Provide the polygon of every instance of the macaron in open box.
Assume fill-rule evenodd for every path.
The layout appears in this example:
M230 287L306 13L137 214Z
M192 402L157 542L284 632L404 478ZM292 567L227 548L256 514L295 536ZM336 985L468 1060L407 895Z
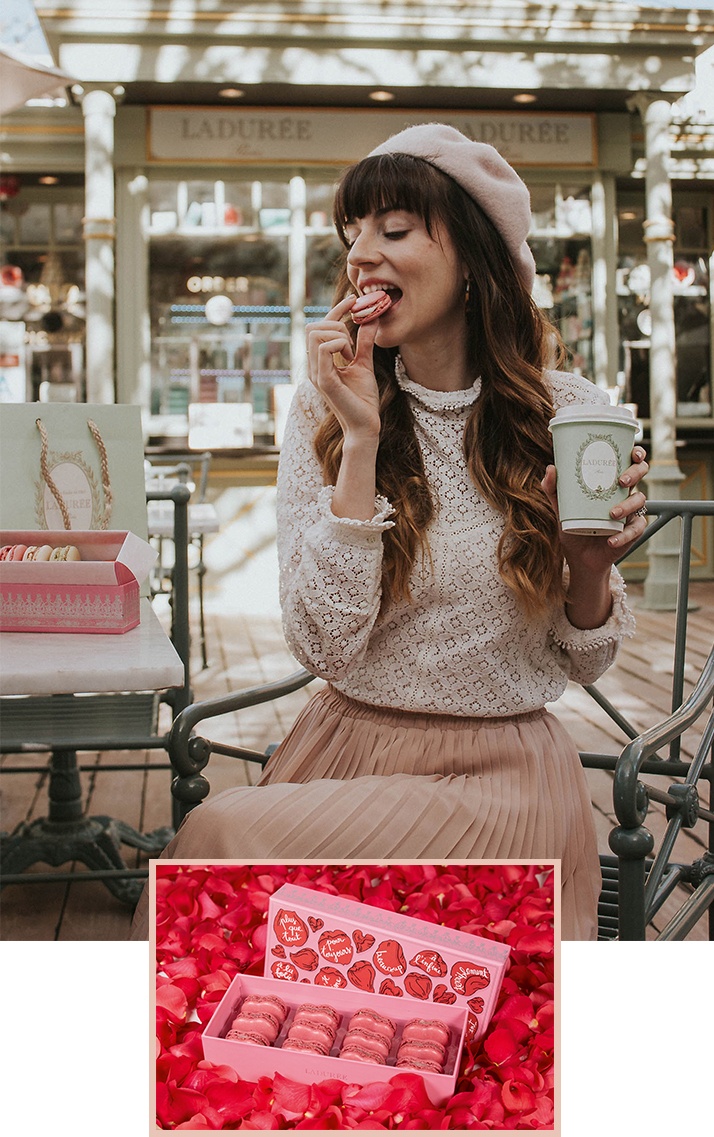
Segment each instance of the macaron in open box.
M278 1072L297 1082L310 1083L331 1079L357 1084L386 1082L402 1071L421 1074L433 1104L440 1105L454 1093L464 1041L467 1013L463 1008L445 1005L426 1012L419 1000L364 994L354 989L325 988L317 991L311 984L287 984L282 980L239 974L232 982L202 1034L202 1045L206 1060L235 1069L241 1078L251 1081Z
M83 633L123 633L138 625L140 620L140 582L146 578L157 557L154 548L131 532L106 530L90 531L17 531L2 530L0 536L0 572L0 631Z

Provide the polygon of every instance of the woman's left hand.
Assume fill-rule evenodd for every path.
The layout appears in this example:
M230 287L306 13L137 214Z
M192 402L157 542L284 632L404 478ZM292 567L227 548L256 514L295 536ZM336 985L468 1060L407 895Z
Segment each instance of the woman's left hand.
M619 478L620 485L630 488L630 494L624 501L614 506L610 512L614 520L625 520L624 529L608 537L576 535L561 531L561 541L565 558L570 565L596 572L601 572L625 555L645 530L647 523L646 517L640 512L646 505L646 496L635 487L645 477L649 469L644 448L638 445L632 450L632 463ZM554 465L549 465L541 484L557 515L556 471Z

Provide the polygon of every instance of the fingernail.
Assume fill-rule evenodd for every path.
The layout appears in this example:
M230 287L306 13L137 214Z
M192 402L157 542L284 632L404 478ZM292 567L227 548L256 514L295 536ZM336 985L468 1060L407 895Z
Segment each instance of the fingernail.
M616 537L612 537L608 539L608 544L612 547L616 547L618 543L618 538Z
M620 483L623 485L629 485L631 481L631 479L629 475L623 475L620 479Z
M611 509L611 516L617 518L621 517L623 513L622 507L618 506Z

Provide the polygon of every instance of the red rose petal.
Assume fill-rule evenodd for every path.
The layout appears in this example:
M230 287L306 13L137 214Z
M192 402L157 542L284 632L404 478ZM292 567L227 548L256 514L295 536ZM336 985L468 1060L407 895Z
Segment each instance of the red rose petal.
M303 1115L308 1108L311 1096L309 1085L299 1083L285 1077L278 1072L275 1076L273 1085L275 1097L275 1103L278 1108L288 1112Z
M532 1110L536 1104L534 1095L530 1089L521 1082L508 1079L503 1085L501 1089L501 1095L505 1108L511 1112L522 1112Z
M509 1031L502 1029L496 1029L484 1040L484 1049L491 1060L496 1066L500 1066L517 1053L518 1045Z
M157 1009L162 1008L167 1011L170 1018L175 1021L182 1021L186 1018L188 1009L188 1001L186 995L178 986L171 984L166 984L156 989L156 1001Z

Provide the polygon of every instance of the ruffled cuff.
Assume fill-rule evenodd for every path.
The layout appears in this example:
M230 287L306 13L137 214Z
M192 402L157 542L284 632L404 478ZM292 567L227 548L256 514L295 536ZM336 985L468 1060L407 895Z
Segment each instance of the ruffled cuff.
M375 543L384 531L394 526L394 522L389 519L396 511L385 497L379 495L375 498L374 515L371 520L365 520L337 517L332 511L332 502L335 490L334 485L321 488L317 501L318 513L321 521L329 524L331 536L348 544L369 545Z
M565 605L558 611L551 625L550 633L555 643L565 650L585 652L606 646L634 636L636 628L634 617L627 603L625 583L617 568L613 565L610 581L610 589L612 600L612 611L607 621L599 627L591 629L580 629L571 624L566 614ZM567 587L568 577L566 567L565 574L565 582Z

